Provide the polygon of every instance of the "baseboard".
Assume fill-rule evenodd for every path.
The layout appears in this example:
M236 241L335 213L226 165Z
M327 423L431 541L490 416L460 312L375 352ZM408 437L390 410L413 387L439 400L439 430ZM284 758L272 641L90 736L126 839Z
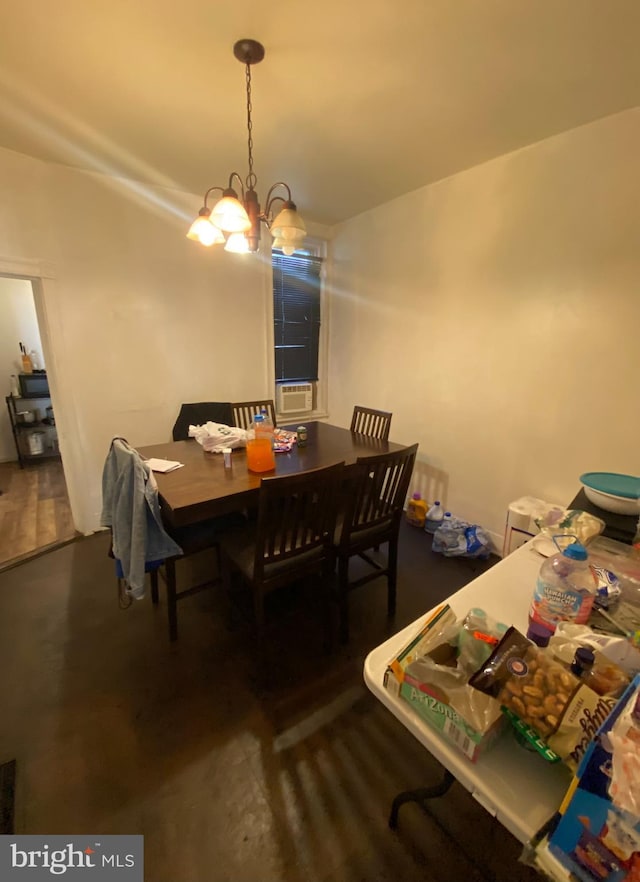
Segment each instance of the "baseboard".
M0 573L63 547L84 537L81 533L77 532L75 536L58 542L51 543L18 556L0 564Z

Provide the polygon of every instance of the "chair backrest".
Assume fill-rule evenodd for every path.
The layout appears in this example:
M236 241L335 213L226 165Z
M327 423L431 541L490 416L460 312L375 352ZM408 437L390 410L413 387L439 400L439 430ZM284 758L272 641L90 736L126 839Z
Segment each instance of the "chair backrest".
M264 407L272 421L275 428L276 425L276 414L273 399L269 399L258 401L232 403L233 419L233 425L245 429L251 429L254 415L261 412Z
M181 405L181 409L173 428L172 435L174 441L188 440L189 425L202 425L209 421L229 426L233 425L233 414L231 402L200 402L198 403L186 403Z
M327 467L296 474L263 478L260 486L255 549L254 577L257 581L275 586L284 581L291 581L291 571L294 566L301 575L312 569L317 570L319 562L333 562L333 536L340 497L340 484L343 474L344 462Z
M392 415L392 413L388 412L364 407L356 405L354 407L350 429L353 432L369 436L383 440L388 440Z
M417 444L392 452L359 458L349 476L346 497L346 502L339 545L342 552L362 540L372 545L377 541L376 533L395 530L399 527L418 448Z

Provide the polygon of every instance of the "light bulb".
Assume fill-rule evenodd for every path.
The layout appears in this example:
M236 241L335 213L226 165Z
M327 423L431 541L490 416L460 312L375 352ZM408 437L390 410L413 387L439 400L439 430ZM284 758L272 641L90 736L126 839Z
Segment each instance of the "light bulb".
M224 237L220 230L211 224L208 213L199 215L192 224L187 234L187 238L199 242L207 247L217 243L224 242Z
M245 209L239 200L232 196L225 196L216 203L211 214L211 222L217 227L224 232L231 233L242 233L248 231L251 227L251 222Z
M284 240L302 240L306 235L306 228L304 222L298 213L294 208L284 208L280 212L274 219L271 225L271 231L273 236Z
M279 249L286 255L290 256L295 253L296 250L302 246L303 241L302 237L298 240L286 240L279 237L275 237L271 247Z
M248 253L249 251L248 241L243 232L233 232L228 237L225 246L225 250L234 253Z

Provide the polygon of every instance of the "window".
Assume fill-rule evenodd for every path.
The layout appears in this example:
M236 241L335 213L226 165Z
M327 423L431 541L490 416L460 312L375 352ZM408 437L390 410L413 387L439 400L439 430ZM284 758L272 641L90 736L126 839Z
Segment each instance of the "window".
M321 315L321 280L322 258L308 253L297 253L288 257L275 249L272 254L273 279L275 379L276 383L287 382L314 382L318 380L318 368Z

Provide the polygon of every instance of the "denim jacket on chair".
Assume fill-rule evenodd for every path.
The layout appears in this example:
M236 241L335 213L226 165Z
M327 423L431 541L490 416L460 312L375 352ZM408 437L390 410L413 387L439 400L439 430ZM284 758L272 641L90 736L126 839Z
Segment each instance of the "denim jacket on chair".
M183 553L181 548L165 531L162 521L155 478L148 465L134 449L122 438L113 438L104 466L102 480L103 507L100 525L110 527L112 531L113 554L121 564L123 575L128 585L128 593L140 600L145 593L145 563L163 560Z

